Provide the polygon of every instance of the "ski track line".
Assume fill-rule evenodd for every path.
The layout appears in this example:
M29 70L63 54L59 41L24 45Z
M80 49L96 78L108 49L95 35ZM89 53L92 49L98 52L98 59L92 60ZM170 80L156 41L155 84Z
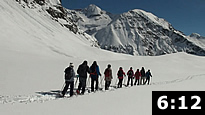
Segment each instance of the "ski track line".
M0 95L0 104L13 104L18 103L27 104L36 102L37 103L42 103L53 100L64 99L70 99L80 97L78 96L91 95L97 93L102 93L109 92L117 90L112 84L110 87L110 90L106 91L105 90L94 92L88 93L87 91L90 89L87 89L86 93L83 95L74 95L74 96L70 98L69 96L63 97L65 98L60 98L58 97L58 93L49 93L51 94L44 92L36 92L39 94L33 95L22 95L6 96ZM205 76L205 74L201 74L197 75L191 75L185 78L177 79L169 81L155 82L150 84L153 85L164 85L168 84L177 83L185 81L194 79L195 78ZM129 87L123 87L123 89L126 88L124 89L129 88L131 87Z
M10 96L2 96L1 94L0 99L0 104L6 104L11 103L9 104L20 103L24 103L26 104L35 102L40 103L41 103L52 100L56 99L56 97L48 95L43 96L39 95L32 95L28 96L24 95Z
M183 81L191 80L197 77L205 76L205 74L200 74L196 75L191 75L187 77L173 80L169 81L155 82L150 84L153 85L164 85L174 83L185 82Z

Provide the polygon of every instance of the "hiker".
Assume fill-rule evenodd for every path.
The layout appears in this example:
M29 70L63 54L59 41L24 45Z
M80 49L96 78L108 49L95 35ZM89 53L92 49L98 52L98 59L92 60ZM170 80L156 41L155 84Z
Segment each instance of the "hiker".
M89 66L88 68L87 61L84 61L80 66L79 64L79 68L78 66L77 72L79 76L79 82L78 89L76 91L77 94L80 94L80 91L82 87L82 91L81 94L84 94L86 86L87 73L90 73Z
M122 86L123 78L125 75L125 74L122 67L120 67L117 74L118 76L119 81L118 84L117 88L121 88Z
M132 69L132 67L130 67L130 69L127 73L128 78L127 85L128 87L129 85L130 79L131 81L131 86L133 86L133 79L134 73Z
M149 85L150 79L150 77L152 77L150 70L148 70L145 75L146 77L145 85L146 84L148 80L148 84L146 85Z
M140 84L140 80L141 74L138 68L137 71L135 73L135 81L134 85L136 85L136 82L138 86Z
M64 96L67 91L69 86L70 86L70 96L73 96L74 82L75 73L74 68L73 70L74 64L72 63L70 63L69 67L66 68L64 72L65 72L65 84L66 84L61 94L62 97L64 97Z
M105 90L109 90L109 89L111 82L111 81L113 77L112 76L112 71L111 66L109 63L108 65L104 72L105 78Z
M144 85L146 77L145 74L145 70L143 66L141 70L140 69L141 77L140 84L143 85Z
M94 82L95 84L95 89L98 90L98 77L101 76L100 69L99 71L99 66L98 66L96 61L94 61L90 68L90 72L91 82L91 92L95 91L94 90Z

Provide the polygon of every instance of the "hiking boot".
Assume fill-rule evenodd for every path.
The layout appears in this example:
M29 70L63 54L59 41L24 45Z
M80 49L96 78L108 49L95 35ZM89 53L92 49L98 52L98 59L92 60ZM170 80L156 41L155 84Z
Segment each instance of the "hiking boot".
M81 92L80 95L84 95L84 92Z
M59 96L60 97L64 97L64 94L60 93Z

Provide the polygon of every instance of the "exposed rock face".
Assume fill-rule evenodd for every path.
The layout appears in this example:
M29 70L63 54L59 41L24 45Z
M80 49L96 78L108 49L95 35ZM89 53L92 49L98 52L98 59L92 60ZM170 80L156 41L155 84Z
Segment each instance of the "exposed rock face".
M79 27L89 34L96 37L100 44L101 48L112 51L116 52L129 54L134 55L151 55L149 56L168 54L178 52L185 52L198 55L205 55L205 49L194 42L189 40L189 37L184 35L183 33L175 29L170 23L163 19L159 18L151 13L141 10L137 9L118 15L114 15L102 10L98 7L94 5L91 5L84 9L73 11L75 15L79 20L76 21Z
M139 9L131 10L125 13L117 15L112 14L108 12L104 11L95 5L91 4L86 9L70 10L62 7L60 0L23 0L22 6L39 10L39 12L45 12L54 20L64 27L76 34L79 34L83 36L92 43L92 46L99 47L99 46L103 49L109 50L114 52L123 53L134 55L140 55L147 56L145 55L153 56L173 53L180 52L185 52L197 55L201 55L205 56L205 38L195 33L189 36L184 35L183 33L175 29L169 22L150 13Z
M98 47L99 47L98 41L93 37L84 32L85 31L80 30L76 23L75 17L74 19L72 15L72 13L68 13L67 9L61 6L61 0L24 0L19 2L19 0L16 1L24 8L26 7L34 10L38 10L38 12L43 14L44 15L50 16L51 19L56 21L57 22L62 26L68 29L74 33L74 34L78 34L82 36L92 44L91 46Z

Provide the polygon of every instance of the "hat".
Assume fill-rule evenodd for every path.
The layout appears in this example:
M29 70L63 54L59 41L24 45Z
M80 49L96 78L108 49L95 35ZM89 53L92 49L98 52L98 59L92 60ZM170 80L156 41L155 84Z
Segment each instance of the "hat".
M87 61L85 60L83 63L83 65L87 65Z
M74 64L72 63L70 63L70 67L74 67Z
M112 65L108 64L108 68L112 67L110 66Z

